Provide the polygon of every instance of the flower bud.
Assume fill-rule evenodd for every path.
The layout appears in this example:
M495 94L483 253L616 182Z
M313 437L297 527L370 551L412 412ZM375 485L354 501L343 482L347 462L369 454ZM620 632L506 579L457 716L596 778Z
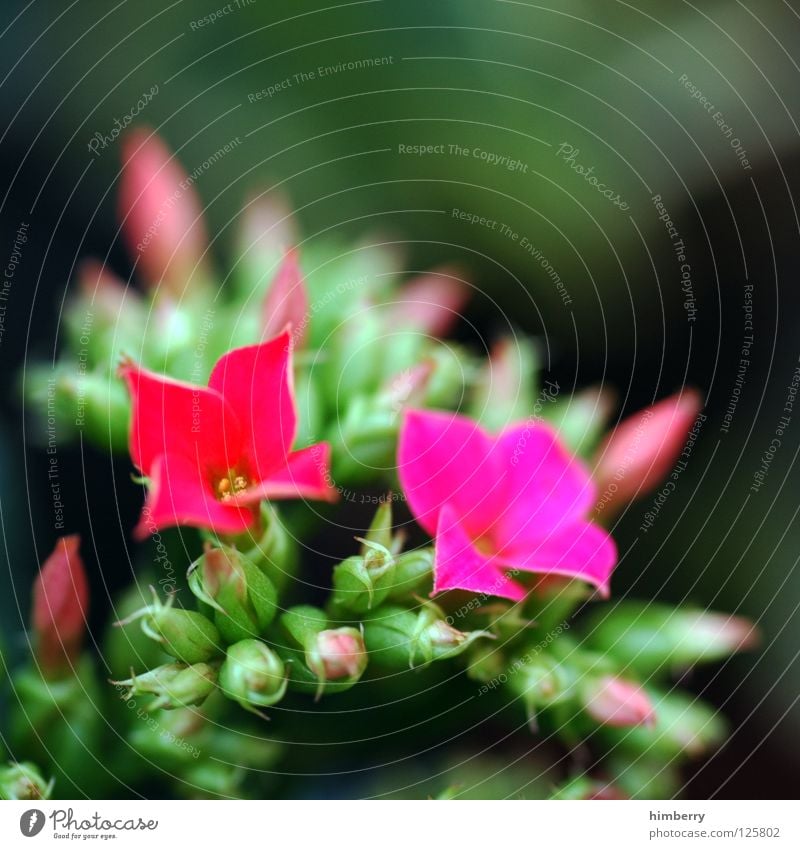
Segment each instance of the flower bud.
M340 613L349 613L361 614L382 602L388 594L388 587L383 585L395 568L395 560L390 550L380 539L392 546L391 528L385 524L391 522L391 506L388 501L380 508L366 537L361 540L362 544L361 554L348 558L333 569L333 591L331 602L333 609Z
M218 666L201 662L190 665L173 663L167 664L150 671L123 681L113 682L115 685L128 687L128 691L122 695L126 702L136 695L153 695L157 698L147 706L148 711L162 709L169 710L201 704L216 688Z
M572 452L580 456L589 456L595 449L598 441L605 430L617 405L617 392L604 386L593 386L580 391L569 397L558 400L550 407L543 410L544 416L556 427L563 442Z
M321 681L339 681L343 678L353 683L360 678L367 666L367 656L362 635L358 629L346 627L335 629L327 629L318 633L307 649L306 654L307 664Z
M696 664L721 660L739 651L751 649L758 644L759 636L756 626L744 618L713 612L679 608L672 608L667 605L646 602L621 602L610 612L606 611L587 620L587 643L593 650L613 656L623 667L643 675L650 675L663 669L681 670Z
M655 715L651 701L640 686L612 675L607 675L600 678L590 680L581 688L581 699L584 707L591 718L600 724L624 728L641 725L652 726L655 722Z
M122 677L127 674L134 668L154 668L165 663L168 659L158 644L151 639L139 628L128 628L114 627L114 623L107 628L103 641L103 657L110 675L115 678ZM112 609L113 615L119 620L125 620L139 611L144 601L142 587L138 582L127 588L113 600ZM141 582L146 585L146 579Z
M471 415L489 430L499 431L511 422L523 421L542 412L536 409L536 387L540 366L539 357L533 342L523 337L507 337L497 342L492 349L490 356L478 374L470 405ZM549 393L545 400L550 399Z
M263 642L253 639L245 639L229 647L219 674L219 686L224 694L247 710L258 713L257 708L273 706L283 698L287 687L286 671L283 663L276 653Z
M277 605L277 595L273 583L255 565L233 548L225 546L215 548L208 544L204 554L190 568L187 574L189 586L197 598L211 606L215 611L215 623L224 641L231 643L260 635L273 620Z
M63 376L58 382L57 391L69 400L71 422L96 446L112 450L124 450L128 443L128 422L130 418L130 400L123 384L112 375L102 370Z
M176 300L181 300L193 276L200 282L207 276L202 264L207 245L200 201L182 167L159 138L146 129L135 129L125 136L122 147L123 165L119 191L119 214L127 246L146 285L153 289L162 285Z
M89 591L84 566L79 553L80 538L77 534L60 538L51 554L43 564L33 589L33 603L32 622L36 644L36 656L44 676L52 678L65 674L73 669L80 653L86 626L89 602Z
M242 211L241 227L238 242L238 253L240 259L234 281L238 291L250 299L253 294L263 292L273 278L287 250L299 240L290 205L286 199L273 191L250 200Z
M286 251L283 261L271 283L264 302L262 321L263 325L262 338L270 338L281 333L288 324L292 329L292 346L296 349L302 348L305 337L309 316L309 303L304 281L300 267L297 250Z
M650 724L632 728L607 729L603 736L613 748L638 756L652 755L667 763L680 756L696 758L708 755L725 741L727 734L726 721L711 707L695 697L676 691L664 692L654 689L650 692L655 720Z
M408 329L430 336L444 336L460 318L463 310L471 297L471 289L458 268L443 266L413 279L401 287L399 291L388 304L387 326L391 328Z
M667 476L683 450L686 439L702 408L702 399L697 391L689 389L676 394L624 420L606 439L596 453L594 475L601 497L599 504L606 511L621 509L625 504L650 492Z
M46 782L40 771L34 764L28 762L16 763L10 762L6 765L0 766L0 800L44 800L49 799L53 788L54 781Z
M411 610L395 604L385 605L376 611L364 622L366 646L377 664L393 668L413 668L419 664L426 665L433 661L453 657L465 651L480 637L492 638L491 634L483 631L463 632L448 624L441 609L431 602L424 602L417 610Z
M394 566L380 581L381 587L386 590L386 599L393 601L405 600L417 593L427 596L429 591L426 587L432 583L434 549L429 547L406 552L397 556L394 561Z
M83 371L98 365L104 373L108 373L110 365L116 362L121 351L136 350L141 343L147 316L143 300L139 292L119 278L107 266L96 260L88 260L81 263L77 273L78 291L66 308L65 321L69 334L72 351L78 354L78 363Z
M368 662L362 635L357 629L347 627L331 629L325 612L312 606L302 605L288 609L281 618L281 627L286 643L278 648L286 661L292 662L289 668L291 688L300 692L314 692L317 699L324 693L341 692L353 686L360 678Z
M539 712L554 705L563 703L573 697L573 686L577 676L575 671L564 661L558 661L547 653L534 649L513 659L506 670L495 679L502 684L507 680L510 690L523 702L530 727L535 730Z
M398 374L394 375L374 392L351 396L341 424L332 435L335 448L333 452L335 477L352 483L371 479L394 468L397 439L404 409L408 406L421 403L434 366L432 361L426 361Z
M508 670L509 666L507 657L491 643L480 643L473 646L469 653L467 671L467 675L473 680L485 684L498 679Z
M162 770L177 771L186 765L198 761L208 735L203 733L207 725L205 717L196 709L192 707L158 711L152 718L140 713L141 709L136 707L136 716L144 721L135 723L127 734L127 742L148 762L152 762Z
M222 653L222 640L219 632L213 623L201 613L195 611L173 608L174 596L170 596L166 603L161 602L153 591L154 603L138 611L117 624L122 626L140 618L143 632L152 639L159 643L165 653L185 663L192 664L209 660Z
M284 526L274 506L270 502L264 501L261 507L260 535L257 540L250 537L241 539L238 546L244 553L245 559L256 566L271 582L278 592L283 590L296 573L298 562L298 544L296 539Z

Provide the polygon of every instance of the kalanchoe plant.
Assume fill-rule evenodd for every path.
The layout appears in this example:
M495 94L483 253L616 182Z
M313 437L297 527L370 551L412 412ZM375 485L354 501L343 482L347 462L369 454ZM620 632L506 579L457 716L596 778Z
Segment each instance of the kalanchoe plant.
M133 537L152 537L158 555L137 558L135 584L115 598L104 632L87 641L88 584L76 536L62 538L43 565L34 590L30 657L11 673L13 692L8 728L0 729L15 760L0 769L0 795L13 799L158 792L191 797L308 795L316 790L281 781L279 775L339 774L379 738L389 746L397 729L413 728L415 751L433 752L461 734L453 712L465 704L470 728L491 717L526 754L531 732L585 753L558 776L557 798L614 798L673 794L681 760L705 756L725 739L725 723L714 710L674 683L696 664L720 661L757 643L756 629L744 618L648 601L610 601L618 555L609 520L669 476L702 412L700 394L686 389L609 429L615 393L595 386L572 394L542 373L535 340L510 335L495 342L487 359L441 337L454 326L471 293L461 270L448 265L401 283L399 254L390 242L349 246L323 240L302 241L286 203L272 192L253 197L242 214L231 273L217 275L193 184L155 134L137 129L124 143L119 212L125 241L136 260L137 289L97 262L81 266L59 365L32 370L23 389L29 398L137 471L148 493ZM430 771L452 777L428 790L436 799L453 796L468 761L490 796L496 765L482 753ZM407 762L409 753L399 748L386 761ZM352 529L349 548L341 543L342 528Z

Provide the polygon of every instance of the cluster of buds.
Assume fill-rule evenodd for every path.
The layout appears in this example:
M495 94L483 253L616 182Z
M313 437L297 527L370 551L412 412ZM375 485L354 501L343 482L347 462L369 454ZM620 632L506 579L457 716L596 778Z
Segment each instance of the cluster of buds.
M43 763L64 794L87 792L69 778L80 773L85 750L102 751L116 723L139 760L120 763L120 782L146 780L151 761L206 795L238 795L247 767L264 774L281 754L278 742L223 730L231 714L255 727L242 709L260 716L293 693L322 697L350 690L374 671L450 676L449 661L467 671L458 683L522 709L532 730L541 726L567 744L601 746L608 781L578 776L556 793L562 798L609 798L648 792L647 768L657 757L668 763L706 753L724 738L725 726L711 708L669 686L669 676L754 646L757 635L747 620L702 611L626 602L574 621L575 613L592 595L609 596L618 553L608 528L620 511L672 472L702 414L699 394L686 390L625 420L604 437L615 408L615 395L601 386L566 396L558 382L542 378L537 344L513 335L496 341L486 362L459 345L440 342L469 300L469 286L459 268L444 266L400 285L400 258L391 244L364 244L348 250L322 241L300 243L283 199L261 195L246 206L239 230L239 261L219 292L193 183L154 134L138 130L126 139L119 205L124 238L136 262L137 289L99 263L84 264L67 318L66 346L56 370L33 369L25 389L59 417L111 451L127 447L148 493L137 538L172 527L197 529L205 546L186 574L193 607L178 605L178 587L144 605L138 587L122 598L117 625L140 624L140 628L111 628L102 648L120 698L104 705L92 657L83 651L89 590L76 536L61 538L34 585L32 662L13 677L22 705L12 718L10 738L22 761L0 769L0 796L44 799L52 790L33 763ZM316 606L296 603L302 549L347 487L364 484L379 492L394 488L433 543L405 551L405 534L395 530L390 491L352 554L333 567L329 595ZM275 500L295 500L278 511Z

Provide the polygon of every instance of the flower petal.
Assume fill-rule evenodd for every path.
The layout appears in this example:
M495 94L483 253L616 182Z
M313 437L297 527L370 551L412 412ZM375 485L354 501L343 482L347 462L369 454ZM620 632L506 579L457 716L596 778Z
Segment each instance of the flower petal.
M244 504L252 504L264 499L272 499L307 498L332 502L338 500L338 490L331 484L330 469L330 445L326 443L320 443L289 453L286 466L258 485L243 491L235 496L236 502Z
M475 548L471 540L459 523L456 511L448 505L440 511L439 523L436 535L434 571L434 593L455 589L467 590L483 594L499 596L517 601L525 597L526 590L507 576L504 567L496 559L486 557Z
M185 456L175 454L157 458L152 464L148 497L134 535L140 539L164 528L178 525L210 529L218 533L240 534L254 523L256 516L252 508L229 501L224 503L217 500L201 466Z
M155 460L162 455L180 455L203 467L209 474L223 474L235 465L242 450L242 437L239 422L234 412L228 408L220 394L207 388L177 381L151 372L132 363L121 366L120 374L126 380L132 401L129 447L134 464L146 475L151 476L151 469Z
M398 471L402 487L416 520L431 536L436 533L442 508L446 503L455 510L460 522L471 537L476 538L484 534L502 512L506 502L504 480L497 474L492 451L492 439L471 419L448 413L411 410L406 413L399 438L398 457Z
M284 467L296 433L296 412L293 391L290 332L286 331L278 336L262 344L243 347L230 351L218 360L209 378L209 387L220 394L238 415L243 431L243 453L249 464L249 475L259 483Z
M541 423L514 425L500 434L495 445L495 463L507 479L508 500L489 534L496 547L501 548L524 526L532 532L538 528L542 539L563 521L572 522L585 517L595 502L596 488L583 464L563 447L555 431Z
M515 536L498 552L497 559L507 568L514 568L535 573L561 575L586 581L596 586L605 597L609 594L610 577L617 560L617 548L612 538L604 529L584 521L561 523L544 536L537 522L532 518L529 524L519 528Z

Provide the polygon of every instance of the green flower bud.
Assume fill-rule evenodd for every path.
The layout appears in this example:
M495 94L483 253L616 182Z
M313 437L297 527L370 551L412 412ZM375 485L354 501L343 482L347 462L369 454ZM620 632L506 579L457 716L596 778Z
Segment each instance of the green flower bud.
M173 783L176 795L190 800L209 799L225 799L242 798L242 786L247 774L246 770L234 765L201 759L194 763L188 764L175 778Z
M540 711L566 702L574 696L573 685L580 675L565 662L560 662L547 653L533 650L515 658L504 673L499 676L500 682L507 680L509 688L523 703L529 723L535 730L538 715Z
M94 445L113 451L126 450L128 441L128 422L130 418L130 402L124 386L115 376L104 371L81 374L77 373L72 381L64 381L62 391L69 394L74 403L74 425L85 434Z
M467 674L471 679L485 684L497 680L505 673L509 666L508 659L492 643L476 643L471 647L468 656Z
M616 393L604 386L598 386L585 389L567 398L557 400L542 411L545 418L556 427L563 441L572 452L583 457L590 457L596 448L608 425L617 404Z
M151 714L143 712L138 706L133 706L139 719L127 734L128 743L148 762L152 762L164 770L176 770L187 764L197 761L203 750L202 733L206 723L203 715L193 708L178 708L174 710L162 710Z
M137 695L153 695L157 698L147 706L149 711L161 709L169 710L201 704L215 690L218 670L217 665L201 662L190 665L173 663L167 664L150 671L123 681L111 682L116 685L129 688L122 698L127 701Z
M494 345L490 356L478 375L470 405L470 414L489 430L500 430L511 422L522 421L538 413L535 397L540 361L534 342L523 337L516 336L502 339Z
M224 641L231 643L260 635L273 620L277 606L277 593L270 579L246 558L233 548L225 546L215 548L207 544L205 552L189 569L187 577L190 588L197 598L211 606L215 611L215 623Z
M627 798L647 800L662 799L672 799L679 795L683 780L676 766L657 757L637 756L632 758L619 752L615 752L604 760L604 766L614 779L614 783Z
M285 528L274 506L268 502L263 502L261 508L261 534L257 541L250 537L242 537L238 548L243 551L244 557L258 568L272 583L278 591L282 590L295 575L298 563L298 545L296 540Z
M10 751L21 752L38 762L51 764L49 768L57 772L60 793L78 792L77 787L65 783L64 778L79 776L79 783L86 787L94 776L82 774L87 750L94 751L101 743L103 731L106 725L104 700L94 665L85 654L75 668L74 675L54 680L44 678L40 669L31 665L15 671L12 678L15 695L15 705L9 711L7 731Z
M116 624L123 626L140 618L143 632L158 643L167 654L185 663L192 664L212 659L222 653L222 641L219 632L212 622L202 614L195 611L173 608L174 595L169 597L166 603L160 601L153 590L154 600L152 604L138 611Z
M392 535L392 501L387 499L377 510L371 526L362 542L360 554L349 558L336 566L333 573L333 592L331 600L332 609L338 615L356 614L361 615L378 606L388 599L400 599L409 597L432 577L433 549L423 549L401 555L397 554L403 543L403 534Z
M361 614L382 602L388 594L388 589L379 585L381 581L394 566L394 560L389 550L378 543L365 541L366 554L351 557L336 566L333 571L333 592L331 600L334 611Z
M0 766L0 800L40 800L49 799L53 788L54 780L46 782L40 771L34 764L28 762L16 763L10 762L6 765Z
M316 435L320 433L324 425L324 412L319 390L311 375L311 370L307 368L297 368L298 354L295 354L295 363L296 367L294 388L296 404L298 412L298 431L295 438L295 445L301 446L314 444L317 440Z
M168 658L156 642L151 639L139 628L124 628L111 626L107 629L103 642L103 656L111 675L116 678L126 674L133 668L153 668L167 662ZM114 602L113 610L118 619L123 620L140 610L144 601L140 584L134 584L127 588Z
M754 647L758 640L758 632L753 624L742 618L698 610L676 609L665 605L640 602L620 602L611 611L605 610L590 618L586 626L587 646L601 653L610 655L625 667L646 677L660 670L678 670L700 663L721 660L738 651Z
M441 609L432 602L425 602L415 611L396 605L386 605L376 611L364 623L366 646L377 664L391 668L414 667L421 664L426 665L432 661L450 658L462 653L481 637L493 638L490 633L483 631L461 632L447 622Z
M396 557L392 568L379 582L380 587L386 591L386 599L392 601L407 600L432 582L434 555L434 548L423 548L403 553Z
M280 616L280 624L283 631L289 640L289 648L303 647L321 631L328 627L328 618L324 611L310 605L299 605L288 609Z
M286 671L283 662L274 651L263 642L253 639L245 639L229 647L219 674L219 686L224 694L247 710L259 714L258 707L268 707L277 703L283 698L287 687Z

